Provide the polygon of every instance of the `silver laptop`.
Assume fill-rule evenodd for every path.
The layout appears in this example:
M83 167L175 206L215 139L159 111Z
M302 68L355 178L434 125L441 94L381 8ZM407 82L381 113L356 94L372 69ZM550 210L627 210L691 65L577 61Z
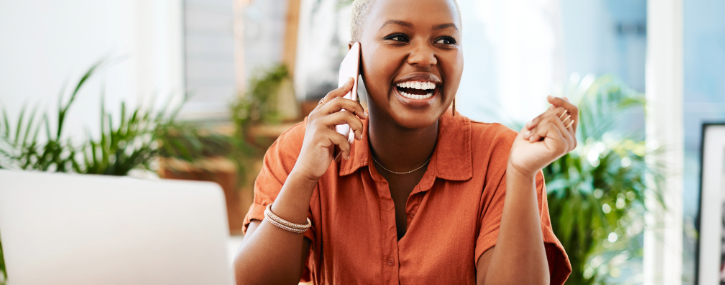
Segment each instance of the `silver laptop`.
M152 181L120 177L4 171L0 170L0 231L9 285L46 284L232 284L233 276L227 253L226 242L229 235L223 192L219 186L213 183L181 181Z

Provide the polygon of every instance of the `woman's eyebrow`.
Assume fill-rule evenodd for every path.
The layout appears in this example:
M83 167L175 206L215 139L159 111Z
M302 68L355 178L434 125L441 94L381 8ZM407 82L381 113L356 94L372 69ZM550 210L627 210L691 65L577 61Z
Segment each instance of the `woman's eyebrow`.
M399 20L388 20L381 26L380 30L384 27L389 24L395 24L410 28L414 25L410 22ZM451 27L457 30L458 32L458 30L457 26L453 23L447 23L443 24L435 25L431 28L434 30L438 30L447 28Z
M450 27L452 27L458 31L458 30L457 26L453 23L445 23L447 24L434 25L432 29L435 30L444 29Z
M380 30L381 29L384 27L389 24L396 24L410 28L414 27L412 23L400 20L388 20L381 26Z

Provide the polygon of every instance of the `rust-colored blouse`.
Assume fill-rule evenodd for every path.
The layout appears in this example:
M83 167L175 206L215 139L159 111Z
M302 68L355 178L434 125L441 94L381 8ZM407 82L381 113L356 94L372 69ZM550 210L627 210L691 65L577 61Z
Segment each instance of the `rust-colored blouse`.
M354 141L349 160L333 163L318 183L311 198L308 216L314 226L303 235L311 241L311 250L302 279L317 284L475 284L477 260L488 249L495 246L506 193L505 172L511 146L517 133L502 125L472 121L462 115L446 112L439 120L438 140L426 172L407 200L407 232L398 242L394 206L386 181L373 166L368 139L368 123L364 119L363 139ZM306 123L306 119L280 136L265 154L263 167L255 183L253 203L244 221L244 232L252 220L263 220L265 206L274 201L301 151ZM536 179L538 202L544 240L552 284L563 284L572 270L566 253L551 228L543 176L539 173Z

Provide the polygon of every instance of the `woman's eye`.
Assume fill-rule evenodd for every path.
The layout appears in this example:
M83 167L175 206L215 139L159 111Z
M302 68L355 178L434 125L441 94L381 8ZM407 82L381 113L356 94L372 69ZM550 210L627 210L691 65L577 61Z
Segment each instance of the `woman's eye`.
M384 39L389 40L405 42L408 42L409 40L407 36L408 35L400 34L393 34L384 38Z
M443 37L438 39L437 39L435 43L438 44L444 44L449 45L454 44L456 43L455 39L454 39L450 37Z

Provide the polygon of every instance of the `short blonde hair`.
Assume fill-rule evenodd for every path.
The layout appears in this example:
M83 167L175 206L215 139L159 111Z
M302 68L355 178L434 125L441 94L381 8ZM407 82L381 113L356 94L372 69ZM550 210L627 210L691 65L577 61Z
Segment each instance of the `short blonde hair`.
M353 41L359 41L362 33L362 28L364 25L364 21L374 1L379 1L377 0L354 0L352 6L351 29L351 37ZM459 6L456 0L452 0L455 5L456 11L459 17L459 25L462 24L461 15ZM457 29L463 29L459 26Z

